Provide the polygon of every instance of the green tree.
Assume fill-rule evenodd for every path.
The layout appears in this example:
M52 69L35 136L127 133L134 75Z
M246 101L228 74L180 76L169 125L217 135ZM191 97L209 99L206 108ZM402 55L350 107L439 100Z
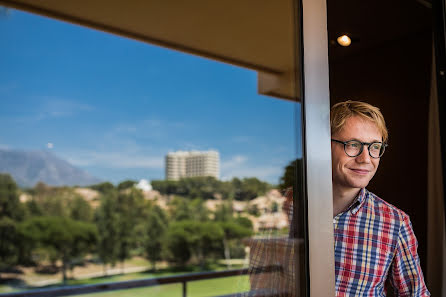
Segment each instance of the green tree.
M217 180L213 177L194 177L192 178L184 178L177 181L152 181L152 185L153 189L159 191L161 194L176 195L193 199L196 198L205 199L224 198L222 199L234 198L238 200L249 200L263 194L272 187L270 184L261 181L256 178L245 178L242 180L235 178L233 180L225 182Z
M242 198L242 194L243 196L242 189L242 181L238 178L235 177L230 181L234 192L234 199L241 200L245 200L243 199Z
M162 194L166 195L177 194L178 196L178 189L177 191L178 186L178 182L176 181L166 180L153 180L151 183L153 189L160 192Z
M136 230L143 230L140 227L143 222L146 213L144 198L141 191L135 188L132 188L129 193L119 192L117 201L118 219L118 258L121 263L121 269L124 270L124 261L131 257L131 251L138 246L138 244L142 245L143 241L140 236L137 236Z
M224 234L222 241L224 249L224 254L228 267L231 268L230 260L231 258L230 251L232 246L239 244L240 239L251 235L253 226L251 221L247 218L241 217L234 218L232 205L233 204L229 201L221 205L220 205L215 213L215 217L214 220L218 222L223 230Z
M220 181L219 181L213 177L195 177L193 178L184 178L179 181L180 188L186 189L184 196L187 196L191 198L214 199L216 194L219 192L220 188Z
M210 221L205 222L189 221L180 221L169 224L166 240L166 246L169 252L169 259L177 264L184 265L193 256L200 265L204 267L207 259L214 254L221 250L221 243L224 235L221 227L218 223Z
M257 217L260 216L260 210L259 210L257 205L255 204L254 204L248 207L248 213L252 215Z
M296 159L288 164L285 168L284 173L280 179L279 187L283 190L289 189L293 189L293 194L294 198L292 207L298 210L304 208L303 202L304 203L303 199L295 199L302 195L303 183L303 159ZM293 228L293 237L300 238L304 236L304 222L300 222L296 224L297 228ZM303 216L298 216L297 220L303 220ZM299 214L299 211L294 212Z
M66 282L67 278L67 271L72 261L80 257L93 250L96 241L97 233L96 227L90 223L75 221L69 218L57 217L33 217L23 222L20 226L21 235L33 241L36 245L35 247L42 247L53 257L62 262L62 269L63 281Z
M18 195L18 189L16 184L12 177L8 174L0 174L0 218L9 217L10 219L19 221L19 220L23 219L24 215L24 210L19 200Z
M162 247L164 240L168 224L167 217L163 210L158 206L156 205L150 208L146 221L145 243L144 244L147 258L152 264L153 270L156 270L156 261L161 260L162 256Z
M19 255L18 250L19 242L19 235L17 231L17 222L11 219L10 217L5 216L0 218L0 270L17 264Z
M193 219L193 215L191 207L189 201L184 198L180 197L175 197L171 202L169 205L169 211L171 219L171 220L176 221L192 220Z
M165 239L164 244L164 248L165 258L171 262L179 266L184 266L189 260L191 256L191 248L189 238L189 233L183 227L184 222L174 222L169 225L167 230Z
M76 196L70 203L69 211L70 213L70 217L75 220L83 221L88 222L92 222L93 220L93 210L90 204L83 198L79 196Z
M25 212L23 207L19 200L17 186L12 177L8 174L0 174L0 268L4 268L12 266L18 263L19 257L20 246L19 235L17 229L17 225L24 217Z
M109 191L101 197L101 201L100 205L96 211L95 218L96 224L98 231L98 235L97 252L103 264L103 269L104 275L107 275L107 264L114 266L118 259L119 228L119 219L117 195L116 191Z
M205 221L209 220L210 212L205 206L202 199L198 198L191 200L186 199L182 197L177 196L170 202L169 207L169 211L171 220L177 221L192 220L201 221Z
M44 211L36 200L37 199L33 198L25 202L25 206L26 212L28 216L42 216L44 213Z
M192 200L189 205L190 205L191 215L192 220L197 221L207 221L209 220L210 212L206 207L202 199L197 198L197 199Z
M207 259L214 254L216 255L221 248L221 243L224 236L224 233L221 227L218 223L210 221L204 222L197 222L195 221L190 223L187 227L189 232L189 239L194 253L201 267L204 268L206 263Z
M222 199L234 198L235 194L235 189L232 182L230 181L220 181L218 186L217 197L219 193L220 194Z
M54 194L42 197L40 200L41 207L44 211L44 215L51 216L59 216L68 217L70 216L70 212L69 203L68 199L59 193L55 194Z
M50 186L49 186L42 182L38 182L34 187L34 188L30 190L31 194L36 195L42 196L45 195L50 194L54 192L54 188Z
M94 185L88 187L99 192L103 194L105 194L111 191L115 190L115 188L113 184L109 182L103 182L105 183L101 183Z
M302 159L297 159L292 161L284 168L284 172L283 174L280 178L279 184L279 188L282 190L287 190L285 189L297 187L297 189L300 189L302 185L303 163Z
M223 203L218 206L214 214L214 220L217 221L229 221L233 219L233 208L232 201L224 201Z
M46 216L54 216L71 217L72 215L79 216L84 215L78 212L72 208L81 207L80 204L83 203L84 209L88 207L85 202L81 201L82 198L78 194L74 192L73 188L65 187L49 187L42 183L40 183L35 186L34 190L35 194L32 199L33 206L33 210L36 214L40 213Z
M137 182L132 180L126 180L118 184L117 188L119 191L128 189L133 187Z
M252 178L245 178L242 180L235 178L232 181L233 185L235 189L235 199L244 201L253 199L261 195L265 194L268 190L272 188L270 184L263 182L253 176Z
M219 223L223 231L223 235L222 241L224 248L224 253L228 268L230 269L231 265L230 260L231 260L230 249L231 244L235 244L236 241L246 237L251 236L253 232L252 229L246 227L238 223L238 222L234 220L232 221L224 221Z
M253 224L251 220L245 217L239 216L235 218L235 222L240 225L250 230L253 230Z

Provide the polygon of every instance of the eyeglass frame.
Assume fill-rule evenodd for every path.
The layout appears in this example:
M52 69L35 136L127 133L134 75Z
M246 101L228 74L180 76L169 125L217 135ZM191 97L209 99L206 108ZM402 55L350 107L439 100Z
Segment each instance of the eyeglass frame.
M333 139L330 140L344 145L344 151L346 155L353 158L357 157L362 154L363 150L365 145L367 145L368 153L370 157L374 159L377 159L381 158L385 151L385 149L388 145L387 143L375 141L370 143L364 142L360 142L362 141L351 139L353 140L346 141L344 142L339 140ZM353 156L350 156L346 151L346 145L350 142L352 142L353 141L361 144L361 147L357 155ZM378 143L382 145L383 146L383 150L382 154L378 157L375 157L371 155L370 148L372 144L376 144L374 143Z

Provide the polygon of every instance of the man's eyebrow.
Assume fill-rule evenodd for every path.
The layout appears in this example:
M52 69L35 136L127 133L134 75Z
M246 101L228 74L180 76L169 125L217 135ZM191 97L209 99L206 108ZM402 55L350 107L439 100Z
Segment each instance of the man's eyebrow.
M382 140L377 140L375 139L369 142L366 143L369 143L380 142L381 144ZM352 140L357 141L362 142L362 141L356 138L352 138L346 141L354 141Z

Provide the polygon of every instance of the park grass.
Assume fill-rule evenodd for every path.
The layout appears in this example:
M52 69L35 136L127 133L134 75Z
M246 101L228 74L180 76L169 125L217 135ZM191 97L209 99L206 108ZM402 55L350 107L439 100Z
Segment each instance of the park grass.
M67 285L80 285L95 284L109 282L116 282L132 280L140 279L153 278L176 275L185 274L208 271L215 271L226 270L227 266L221 263L209 263L205 269L198 266L189 266L178 268L175 267L159 269L155 272L152 270L148 270L143 272L139 272L96 277L92 278L84 279L71 279L67 281ZM231 269L238 269L245 267L241 264L233 264ZM50 287L58 287L64 284L60 283Z
M245 275L241 276L237 276L196 281L188 282L187 285L187 297L206 297L224 295L249 291L249 283L248 276ZM162 285L153 287L122 290L99 293L76 295L76 297L144 297L148 296L165 297L182 297L182 284L170 284L168 285Z
M0 293L10 293L18 291L20 291L20 289L17 289L12 287L8 285L0 285Z
M187 297L206 297L224 295L249 291L249 283L248 276L244 275L242 276L237 276L188 282L187 285ZM130 289L80 295L76 295L76 297L144 297L148 296L165 297L182 297L182 284L167 284L169 285L164 285L142 288ZM0 292L4 293L18 291L6 286L0 286ZM89 282L85 282L82 284L91 283L99 283L95 280ZM108 277L107 281L115 281ZM122 280L122 278L117 278L116 282Z
M235 276L233 277L219 278L207 280L188 282L187 286L188 296L215 296L228 294L250 290L247 276ZM67 281L66 285L83 285L116 282L141 279L153 278L198 272L203 272L203 269L198 266L190 266L181 268L168 268L160 269L155 272L150 270L144 272L140 272L121 274L81 279L71 279ZM160 286L123 290L99 293L79 295L79 297L110 297L117 296L121 297L132 296L182 296L182 284L171 284ZM212 263L207 266L205 271L227 270L227 266L221 263ZM25 288L17 288L6 285L0 285L0 293L23 291ZM25 289L36 289L53 288L63 286L62 282L44 287L29 287ZM234 264L231 269L243 268L241 264Z

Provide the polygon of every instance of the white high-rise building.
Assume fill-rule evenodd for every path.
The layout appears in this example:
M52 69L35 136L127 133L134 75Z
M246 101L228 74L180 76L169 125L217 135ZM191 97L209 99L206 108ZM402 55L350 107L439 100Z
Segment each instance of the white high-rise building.
M165 171L167 180L178 180L184 177L213 176L218 180L220 171L219 164L219 155L218 151L211 150L209 151L180 151L168 153L165 159Z

